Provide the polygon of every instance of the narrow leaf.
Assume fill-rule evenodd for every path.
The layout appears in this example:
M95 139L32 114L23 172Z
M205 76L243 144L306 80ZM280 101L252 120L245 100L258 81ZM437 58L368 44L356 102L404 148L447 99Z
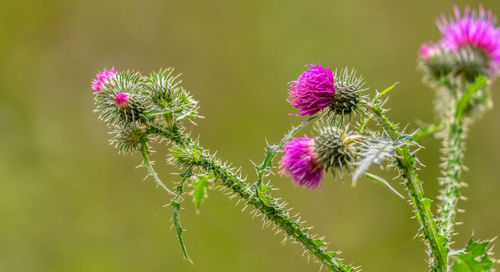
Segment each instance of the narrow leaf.
M383 178L370 173L366 173L365 171L364 176L373 181L382 185L401 198L404 199L404 196L401 194L394 188L390 185L390 183Z
M181 208L180 203L181 197L184 191L183 189L185 181L192 175L191 168L188 168L183 174L181 174L182 178L180 182L176 185L176 194L171 203L173 207L173 219L176 232L184 257L190 262L192 263L190 258L185 247L182 235L183 230L180 222L179 213Z
M456 119L460 119L463 115L466 107L469 103L471 99L472 96L476 93L487 83L488 80L489 79L483 76L478 76L480 77L477 77L475 82L473 85L469 85L467 88L466 92L462 95L461 99L457 102L456 107Z

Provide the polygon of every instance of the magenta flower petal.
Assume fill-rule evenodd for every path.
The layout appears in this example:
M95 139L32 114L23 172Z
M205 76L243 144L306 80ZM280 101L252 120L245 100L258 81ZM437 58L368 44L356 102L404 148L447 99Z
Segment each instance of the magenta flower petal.
M333 70L324 68L320 65L306 65L310 68L303 72L296 81L289 82L290 88L288 92L290 97L286 100L296 108L300 109L300 116L313 115L332 104L332 98L335 93Z
M428 44L422 44L420 48L419 55L419 56L422 60L426 60L433 56L435 54L439 52L439 49L437 45L430 43L426 43Z
M284 154L280 162L281 175L291 176L298 185L313 188L318 188L325 170L318 162L318 156L315 152L314 143L314 139L303 137L300 138L295 138L288 142L284 147Z
M118 91L115 96L115 102L116 106L120 108L124 108L128 106L130 98L130 94L126 93L123 93Z
M97 78L92 81L92 89L96 91L94 94L101 92L105 84L112 78L116 77L117 74L113 68L110 69L104 69L104 70L97 73L96 77Z
M461 48L469 46L483 51L489 58L489 67L492 72L498 72L500 67L500 29L496 27L496 19L490 11L485 12L483 8L479 6L479 11L471 11L469 7L466 7L462 16L458 7L454 7L455 18L447 18L443 15L437 22L438 27L443 36L439 42L440 47L445 50L449 50L456 53Z

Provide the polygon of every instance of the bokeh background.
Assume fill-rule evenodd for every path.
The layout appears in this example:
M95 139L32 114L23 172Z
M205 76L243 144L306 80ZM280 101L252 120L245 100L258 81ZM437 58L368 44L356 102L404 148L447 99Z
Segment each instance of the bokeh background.
M266 141L275 142L299 119L288 115L295 110L286 102L287 82L296 78L306 64L319 62L336 67L354 67L363 74L372 90L384 88L397 81L401 84L390 96L390 117L415 129L418 121L433 121L433 93L421 81L421 73L416 71L416 53L421 43L439 36L433 20L442 12L451 13L453 1L320 1L261 0L253 1L108 1L104 0L48 1L1 0L0 8L0 271L317 271L319 266L307 263L298 245L281 246L282 237L261 228L260 220L253 220L218 191L211 191L199 214L195 213L192 201L186 197L182 214L186 245L195 265L184 261L170 221L171 207L162 207L170 198L145 178L145 169L133 169L141 162L138 155L119 155L108 143L108 131L93 112L91 81L99 69L113 66L119 70L134 69L146 73L170 66L183 73L184 86L200 101L202 118L192 130L204 146L218 153L220 158L241 166L251 181L254 177L251 161L261 161ZM363 271L425 271L427 267L423 244L415 237L417 224L408 205L380 186L364 180L352 189L349 180L343 182L327 177L319 192L296 187L286 178L273 176L270 182L282 189L275 194L288 200L321 235L325 235L333 249L342 250L345 262L363 266ZM468 201L459 203L467 212L457 217L466 223L457 227L456 248L462 247L472 234L479 238L490 238L500 234L500 163L499 124L500 107L495 107L471 128L465 163L471 169L463 175L470 187L465 191ZM421 172L428 196L437 195L439 141L425 138L419 156L426 166ZM178 179L165 163L167 147L158 144L154 157L162 177L171 185ZM500 2L492 0L482 3L500 15ZM495 83L492 90L495 104L500 105L500 85ZM460 7L480 4L475 1L455 1ZM388 172L383 175L390 180L396 174Z

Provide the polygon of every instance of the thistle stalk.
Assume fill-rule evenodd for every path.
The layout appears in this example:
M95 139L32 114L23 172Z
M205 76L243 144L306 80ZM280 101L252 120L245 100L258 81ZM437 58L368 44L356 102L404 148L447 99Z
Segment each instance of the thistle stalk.
M211 174L236 196L245 201L248 205L252 206L268 220L272 222L282 231L304 247L307 252L316 259L317 262L336 272L350 272L355 270L351 266L343 264L337 257L337 252L329 251L322 240L315 238L308 233L309 228L304 226L298 218L290 215L290 211L274 199L266 203L261 199L256 191L252 190L252 186L232 171L215 159L215 156L211 155L205 150L197 145L192 139L178 131L175 127L171 128L167 128L154 125L150 125L148 131L149 133L161 136L166 138L177 144L177 148L182 149L182 152L186 155L180 164L199 168L201 170Z
M405 185L411 200L411 203L415 211L416 217L421 226L420 230L430 250L430 259L431 271L436 272L448 272L447 256L448 250L444 245L443 237L439 235L439 230L435 224L431 209L431 199L425 198L422 183L418 176L417 170L417 159L410 153L407 144L396 150L397 155L396 164L400 170L405 181ZM386 117L384 109L380 105L379 98L384 92L375 97L374 101L371 107L372 112L374 113L379 124L383 127L393 140L397 140L402 136L395 125Z
M462 185L461 175L463 166L463 154L465 134L464 121L462 117L456 118L453 106L451 109L449 121L445 124L445 137L443 141L442 161L444 162L442 166L443 176L441 183L444 187L441 191L440 199L441 199L440 215L438 220L440 224L439 233L449 241L451 240L456 222L455 218L458 210L458 202L460 198L460 194L459 189Z
M476 79L475 83L464 88L460 88L458 84L448 84L449 89L445 90L451 93L444 97L447 99L446 113L442 117L442 122L445 128L444 130L445 134L443 142L442 158L443 164L442 163L443 176L441 184L444 186L440 194L441 204L439 221L440 223L440 234L447 239L447 244L451 240L456 222L455 218L458 210L458 202L460 198L460 194L459 189L465 184L461 179L461 175L463 168L463 157L467 126L472 119L475 110L480 112L486 108L488 102L477 102L472 99L482 88L488 81L486 77L481 76Z

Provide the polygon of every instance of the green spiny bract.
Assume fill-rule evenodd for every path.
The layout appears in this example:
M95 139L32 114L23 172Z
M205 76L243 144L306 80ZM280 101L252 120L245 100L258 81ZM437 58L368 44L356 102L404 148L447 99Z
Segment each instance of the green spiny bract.
M424 80L432 86L437 83L439 85L445 84L446 87L450 88L449 85L462 84L466 84L474 82L477 77L483 75L488 75L489 60L487 55L482 51L478 49L470 47L464 47L455 52L439 49L435 49L435 53L430 56L426 59L419 60L419 68L424 71L425 75ZM451 81L457 81L457 79L464 82L448 82Z
M124 128L136 126L146 121L142 118L144 112L150 108L150 103L147 102L147 97L141 84L143 80L142 76L136 72L131 72L127 71L119 74L104 85L104 87L102 91L96 94L95 99L96 108L95 111L99 113L99 118L113 127L119 127ZM124 93L129 94L129 101L126 107L119 107L116 105L115 98L118 93Z
M112 133L115 136L109 142L116 147L119 151L124 153L131 152L135 152L141 150L141 145L145 143L149 140L146 132L144 128L138 127L128 127L124 128L115 128Z
M169 68L152 74L147 78L146 78L143 84L154 107L152 111L146 114L153 117L160 116L164 117L161 121L170 126L175 122L183 120L187 120L192 121L193 118L198 117L197 111L198 109L197 103L180 84L182 81L178 80L180 74L176 75L173 74L173 68Z
M365 83L362 77L356 77L356 74L354 70L349 71L346 67L341 71L336 70L334 75L335 83L335 94L333 95L332 102L330 106L331 111L335 114L343 116L348 115L361 109L362 109L362 105L366 102L366 98L363 93L366 92Z
M315 146L315 150L318 155L318 162L324 167L326 171L330 170L335 177L337 173L343 178L343 173L342 169L345 168L349 172L351 166L354 162L355 158L355 148L353 144L361 138L362 136L350 133L347 129L341 130L333 125L324 123L317 126L317 135L314 139Z

